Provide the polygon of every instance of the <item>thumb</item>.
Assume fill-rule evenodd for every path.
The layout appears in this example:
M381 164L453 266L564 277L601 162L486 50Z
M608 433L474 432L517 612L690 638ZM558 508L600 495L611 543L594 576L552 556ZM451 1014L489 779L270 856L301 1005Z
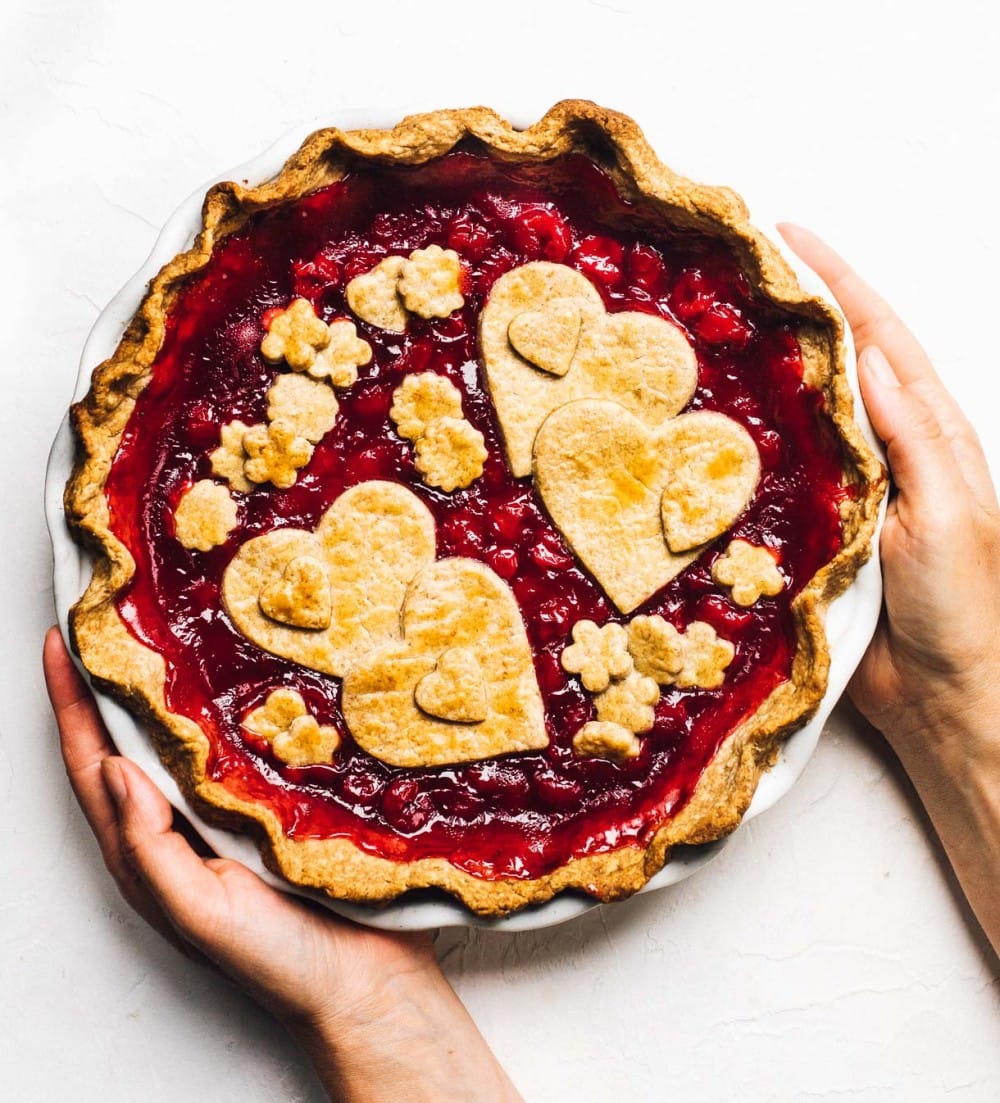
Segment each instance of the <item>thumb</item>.
M940 512L944 503L954 504L954 499L963 495L967 489L950 443L935 413L909 385L900 382L888 360L877 346L870 345L862 352L859 362L859 381L873 427L884 442L893 479L899 491L899 507L904 524L906 517L928 519Z
M102 761L102 770L105 782L119 812L123 854L172 923L184 937L197 944L216 923L221 889L218 880L181 834L173 830L173 813L169 802L144 773L127 759L111 756Z

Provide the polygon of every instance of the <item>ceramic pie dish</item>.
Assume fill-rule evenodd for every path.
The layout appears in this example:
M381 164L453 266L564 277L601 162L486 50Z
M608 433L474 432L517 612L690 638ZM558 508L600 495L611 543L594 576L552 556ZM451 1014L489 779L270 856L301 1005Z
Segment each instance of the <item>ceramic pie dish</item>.
M71 520L99 551L93 580L73 616L73 637L91 674L150 722L161 755L202 817L252 832L282 879L349 901L384 902L411 888L444 887L479 915L498 916L572 888L609 900L637 891L673 855L732 831L785 737L815 715L828 681L823 614L867 557L881 486L880 468L851 418L840 319L800 287L730 192L693 187L658 164L631 121L577 101L559 106L525 133L485 111L433 113L388 132L319 132L262 189L214 188L199 243L167 265L74 415L81 450L66 499Z

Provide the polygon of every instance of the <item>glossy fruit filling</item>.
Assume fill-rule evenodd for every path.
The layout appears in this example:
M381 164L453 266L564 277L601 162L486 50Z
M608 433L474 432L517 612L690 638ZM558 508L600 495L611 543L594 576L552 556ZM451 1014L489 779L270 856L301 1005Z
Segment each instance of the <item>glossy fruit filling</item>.
M208 266L189 281L172 306L163 345L122 439L106 488L114 532L135 558L135 576L118 603L131 632L166 659L168 706L202 725L211 742L210 776L241 798L267 804L296 838L346 837L371 854L401 861L436 855L483 879L537 877L571 858L643 843L666 815L681 809L725 735L790 675L796 635L790 601L841 546L842 455L820 394L805 385L793 318L756 295L728 248L651 226L649 216L619 196L606 175L578 155L534 167L506 165L472 152L457 152L419 168L360 166L334 185L262 213L217 246ZM656 312L685 329L697 352L700 382L689 408L720 410L746 427L758 445L764 473L751 504L729 534L636 612L661 614L681 629L694 620L707 621L737 649L720 690L665 688L638 758L624 765L575 755L571 738L594 714L593 699L558 662L576 620L625 621L577 562L547 516L529 479L514 479L508 470L477 347L477 318L495 279L514 267L540 258L570 265L591 279L609 309ZM345 488L371 478L403 482L429 506L437 522L438 555L480 558L511 585L531 643L551 743L547 750L434 769L390 768L357 748L339 715L340 682L260 650L236 630L219 602L222 572L244 541L280 527L311 528ZM237 499L240 523L226 544L209 552L187 551L173 536L172 510L195 480L213 477L209 458L227 421L264 422L267 390L278 371L260 356L265 313L306 296L323 319L351 318L344 285L388 256L435 244L456 249L465 269L465 307L446 319L411 318L402 336L356 322L375 353L352 387L339 393L338 421L287 491L265 483ZM413 445L397 436L388 415L394 389L408 372L444 374L462 390L465 415L484 435L489 455L483 475L467 489L447 494L425 486L413 468ZM288 768L241 723L277 686L297 688L320 723L338 726L343 742L330 765ZM741 609L711 580L710 565L733 536L775 549L787 586L781 594Z

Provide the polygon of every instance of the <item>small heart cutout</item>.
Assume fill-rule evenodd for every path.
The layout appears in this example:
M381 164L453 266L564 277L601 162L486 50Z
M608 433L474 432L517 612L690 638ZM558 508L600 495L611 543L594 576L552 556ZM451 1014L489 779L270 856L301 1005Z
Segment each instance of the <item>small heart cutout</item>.
M677 326L657 315L634 312L607 313L599 293L586 277L566 265L535 261L505 273L493 286L480 318L480 344L486 376L502 432L510 467L516 478L531 473L533 444L542 422L555 408L582 399L605 399L618 403L651 429L680 412L692 397L697 383L697 361L687 337ZM574 353L563 370L566 347L559 338L560 317L570 302L579 311L580 327ZM551 351L541 329L543 318L553 329Z
M299 556L289 561L281 578L273 581L264 587L260 594L259 601L261 611L273 621L299 628L316 630L328 628L331 617L331 607L329 579L322 562L309 556Z
M536 437L534 456L535 484L554 523L618 609L628 614L695 560L704 544L731 527L752 497L761 471L755 442L740 425L720 413L701 411L684 414L651 429L617 403L587 399L562 406L547 417Z
M535 366L555 376L564 376L569 369L577 349L581 328L581 311L579 305L571 299L553 299L544 309L525 311L514 316L508 327L508 339L515 351Z
M342 690L342 714L354 739L365 751L391 766L428 767L490 758L502 754L545 748L548 744L542 703L530 648L517 602L507 584L481 562L462 558L442 559L423 569L410 585L402 611L402 641L389 643L364 656L345 675ZM457 696L466 677L473 691L460 705ZM482 689L481 699L475 684L477 669ZM455 718L442 718L439 709Z
M434 670L423 677L416 686L415 699L418 706L429 715L454 722L478 723L486 719L488 710L485 682L482 669L474 653L466 648L450 648L441 655Z
M399 611L409 584L421 569L434 561L436 540L433 516L413 493L399 484L375 480L359 484L341 494L320 520L314 532L298 529L279 529L252 539L242 546L226 568L222 584L223 605L237 630L260 648L321 672L341 678L352 663L367 651L387 641L400 638ZM320 563L328 581L330 612L326 627L300 626L281 614L294 603L284 592L289 565L304 558ZM293 582L300 568L292 568Z

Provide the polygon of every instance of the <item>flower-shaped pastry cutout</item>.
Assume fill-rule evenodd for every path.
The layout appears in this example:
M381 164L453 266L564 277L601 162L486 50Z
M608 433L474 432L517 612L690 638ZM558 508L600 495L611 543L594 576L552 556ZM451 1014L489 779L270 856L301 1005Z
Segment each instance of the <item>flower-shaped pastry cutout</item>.
M658 615L648 616L642 615L634 618L628 625L628 650L639 673L651 678L661 685L670 685L683 666L683 643L681 635L674 626Z
M589 721L577 732L573 740L574 751L582 757L598 757L620 762L635 758L641 750L641 743L630 729L618 723L607 721Z
M318 379L328 378L333 386L348 387L357 379L357 368L371 360L372 350L368 343L358 338L354 323L343 319L328 325L316 316L313 306L306 298L295 298L286 309L274 313L268 324L268 332L261 344L261 352L268 361L277 363L283 360L293 370L306 372Z
M280 374L267 392L268 402L267 416L270 421L284 420L293 426L297 435L312 443L316 443L333 428L339 408L338 399L327 385L302 375Z
M286 489L295 483L298 471L308 463L312 455L313 448L309 441L297 433L295 425L284 419L279 419L266 425L253 426L244 433L243 445L248 457L243 465L246 477L254 483L270 482L280 489Z
M620 725L632 732L644 732L650 730L654 723L654 709L660 698L660 688L654 680L633 670L623 680L610 683L607 689L597 695L595 702L599 721Z
M290 766L304 766L329 762L340 744L340 735L335 727L322 725L310 714L302 697L297 691L281 687L271 692L264 705L250 712L244 719L244 726L254 734L267 740L280 760Z
M273 314L267 326L268 332L261 344L261 352L268 361L277 363L283 360L295 371L308 370L315 363L318 352L328 346L330 339L327 325L316 316L313 306L306 298L295 298L288 307Z
M564 670L579 675L584 688L592 694L606 690L612 680L624 678L633 668L633 662L628 649L628 635L622 625L611 623L599 626L593 621L585 619L577 622L572 629L573 644L563 650L560 661Z
M231 489L247 494L254 488L244 471L244 464L247 457L243 442L244 436L250 427L241 421L236 420L221 427L221 444L209 455L213 473L229 482Z
M485 447L483 434L462 418L445 417L433 421L416 443L414 464L426 484L448 492L471 485L482 473L488 453Z
M426 432L430 424L441 418L462 418L461 392L449 379L431 372L407 374L393 393L393 401L389 413L399 436L415 442Z
M369 324L391 332L401 333L405 331L408 315L398 291L398 280L406 260L403 256L388 256L368 272L351 280L345 290L348 305L354 314Z
M423 318L445 318L465 304L460 288L461 267L458 255L454 250L444 249L438 245L431 245L426 248L414 250L402 266L397 286L405 308Z
M184 547L201 551L208 551L214 547L224 544L237 522L237 507L227 487L222 486L209 479L203 479L193 484L180 498L174 513L175 533L178 540Z
M717 583L731 588L732 601L743 607L751 606L762 596L775 596L784 589L785 583L777 565L774 553L768 548L753 545L743 540L738 539L731 541L726 551L712 566L712 577Z
M338 320L328 326L328 344L317 355L312 365L305 370L316 379L327 379L333 387L348 388L357 380L358 369L372 360L372 347L358 336L355 324L348 320Z
M683 635L683 665L673 680L678 687L718 688L724 680L725 671L732 661L735 651L733 644L719 637L712 626L705 622L693 621Z

